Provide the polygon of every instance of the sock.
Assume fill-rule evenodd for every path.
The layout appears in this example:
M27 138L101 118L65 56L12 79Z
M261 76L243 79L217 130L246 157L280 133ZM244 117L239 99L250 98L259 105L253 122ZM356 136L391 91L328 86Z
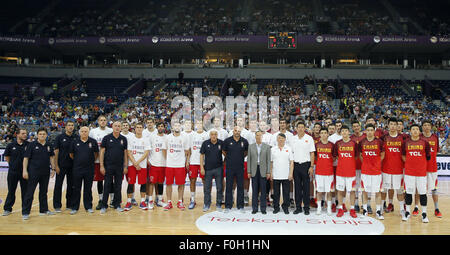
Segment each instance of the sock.
M145 202L146 199L145 198L141 198L141 202Z
M102 200L103 196L103 194L99 194L99 200Z
M389 204L393 204L393 199L389 199Z
M419 206L416 204L415 207L416 208L418 209Z
M350 206L350 209L353 210L354 210L354 206Z
M381 204L384 205L386 201L387 200L381 200Z
M248 190L244 189L244 196L247 197L248 197Z
M152 196L148 196L148 201L153 201L153 197Z
M427 213L427 206L421 206L422 208L422 213Z
M163 200L162 196L163 195L158 195L158 200L162 202L162 198ZM152 197L153 196L150 196L150 201Z
M195 199L195 192L191 192L191 201L194 201Z
M399 201L400 210L404 210L404 206L405 202L403 201Z
M149 200L149 196L147 194L145 199L148 200Z
M293 192L290 192L290 199L293 199Z
M339 209L343 209L342 205L338 205L337 208Z
M380 211L381 213L381 206L383 205L376 205L376 211Z
M321 203L318 203L317 206L317 211L321 211Z
M406 205L406 212L407 212L411 213L410 212L411 208L410 210L410 205Z
M438 202L434 202L435 210L439 209L438 208Z
M132 198L127 198L127 202L131 202Z
M182 203L182 200L179 200L177 201Z
M355 206L356 206L360 205L358 204L358 200L359 199L355 198Z
M327 201L327 210L330 211L331 211L332 203L331 201Z
M367 211L368 204L367 206L367 204L363 204L363 209Z

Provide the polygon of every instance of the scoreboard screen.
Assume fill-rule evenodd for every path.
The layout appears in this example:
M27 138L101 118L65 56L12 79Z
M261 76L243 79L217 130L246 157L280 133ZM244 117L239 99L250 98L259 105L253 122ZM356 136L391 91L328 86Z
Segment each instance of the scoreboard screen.
M270 32L268 35L268 48L271 49L296 49L297 45L297 33L295 32Z

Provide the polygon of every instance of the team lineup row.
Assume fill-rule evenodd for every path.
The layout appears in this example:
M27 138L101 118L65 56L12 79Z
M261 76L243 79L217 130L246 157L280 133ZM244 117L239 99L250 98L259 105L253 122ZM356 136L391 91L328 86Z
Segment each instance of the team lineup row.
M423 121L421 126L415 125L410 126L410 135L398 132L404 125L393 118L389 120L387 132L375 127L375 119L368 117L364 133L359 122L352 122L353 135L347 126L337 123L316 124L311 132L307 132L304 121L295 122L295 135L287 130L286 120L280 120L280 131L273 134L260 127L262 131L253 132L246 129L243 118L237 118L236 125L230 133L220 127L220 121L214 121L214 128L205 132L201 121L195 123L195 132L189 121L182 132L180 123L172 124L172 133L165 135L165 123L159 122L155 128L153 120L148 120L146 129L142 123L136 125L133 133L129 131L128 123L114 122L111 129L106 126L106 117L100 116L98 120L99 127L91 130L87 127L80 127L79 136L74 133L74 123L68 121L64 132L56 138L54 146L46 142L47 134L45 129L38 130L38 141L27 144L25 130L20 130L16 140L6 147L5 156L9 164L8 181L8 196L5 203L3 216L11 214L17 183L21 185L23 218L28 220L36 185L40 184L40 214L52 214L47 204L47 193L49 178L57 175L54 196L59 197L54 203L55 211L61 212L61 191L62 181L67 175L68 188L66 194L67 206L74 215L79 209L82 183L84 183L83 199L85 209L92 214L92 182L97 181L100 204L96 207L106 214L108 198L111 192L112 207L119 211L131 210L136 179L141 186L141 209L153 209L155 205L163 206L166 211L172 208L172 183L178 186L178 208L184 210L184 186L187 174L190 180L191 196L189 209L195 208L195 181L201 176L204 186L204 211L210 210L212 178L216 180L217 196L217 210L221 210L225 191L225 213L233 206L233 189L237 187L236 204L238 209L244 212L244 204L249 202L248 194L250 179L252 183L252 213L258 212L258 204L262 213L266 214L266 199L273 199L274 213L278 213L280 208L280 188L282 187L282 210L287 213L295 191L295 214L302 213L309 214L310 205L315 204L319 214L326 198L327 214L338 211L336 217L342 217L347 210L343 201L346 193L350 191L350 215L356 218L359 211L358 191L362 192L362 216L370 213L370 194L376 193L376 217L383 220L383 211L392 211L393 190L397 192L402 219L407 221L411 214L412 195L416 194L416 203L420 200L423 222L428 222L426 211L427 191L432 191L435 207L435 216L441 217L437 204L437 170L436 155L439 149L438 137L431 133L432 122ZM128 180L127 201L124 210L121 206L121 187L124 174ZM163 203L161 186L165 182L167 203ZM389 207L383 204L389 192ZM419 213L416 205L413 214ZM157 201L153 201L153 192Z

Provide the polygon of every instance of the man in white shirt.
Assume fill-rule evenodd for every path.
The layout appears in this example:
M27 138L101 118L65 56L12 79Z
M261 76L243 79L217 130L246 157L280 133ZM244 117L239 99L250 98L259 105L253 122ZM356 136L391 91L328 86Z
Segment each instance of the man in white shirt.
M296 209L294 215L302 212L301 204L303 200L304 212L305 215L309 215L310 197L310 178L313 174L313 172L315 145L313 138L309 135L305 133L306 129L305 123L302 121L297 121L296 126L298 135L294 138L292 144L293 148L294 162L294 169L293 173L295 190L295 197Z
M147 158L149 153L150 147L150 141L141 135L145 126L141 123L137 123L135 129L136 135L131 136L127 137L128 149L128 169L127 178L128 184L127 193L128 199L125 208L126 211L131 210L132 206L132 198L134 193L134 189L136 181L136 175L138 178L138 183L142 186L140 187L141 199L140 208L144 210L148 209L147 203L145 201L146 194L147 172Z
M222 140L223 141L227 138L229 137L228 133L222 126L222 122L220 118L214 118L213 123L213 128L212 128L208 131L208 135L210 135L211 131L215 130L216 132L217 130L218 139Z
M189 172L190 186L191 198L190 203L188 209L194 209L196 204L195 199L196 186L196 182L198 175L203 181L204 177L200 172L200 149L203 142L209 138L208 133L203 130L203 121L196 121L195 123L196 131L191 134L189 142L190 149Z
M338 141L342 139L342 135L340 134L340 130L342 126L342 122L336 122L336 123L334 126L333 124L329 125L329 130L331 125L336 127L336 133L333 133L333 134L329 136L329 141L335 144Z
M285 134L281 133L277 135L277 146L273 146L271 150L271 172L270 177L273 182L274 190L274 209L273 213L275 214L280 211L280 186L282 186L283 202L282 207L284 214L290 214L288 209L290 204L289 189L290 187L289 182L293 180L293 175L294 163L293 152L290 146L286 145L286 138Z
M146 120L146 124L147 128L143 131L143 136L149 138L151 134L152 135L156 135L158 132L155 128L155 124L153 119L150 118Z
M165 173L167 150L166 135L164 134L165 126L163 122L159 122L156 126L157 126L157 135L150 135L150 154L148 158L149 160L150 171L149 172L149 180L146 191L148 203L148 207L151 211L154 207L153 194L153 189L155 189L155 199L157 199L157 206L164 206L163 202L162 193L162 189L160 190L158 186L163 186Z
M175 179L175 183L178 187L178 201L177 206L180 210L184 210L185 208L183 201L184 188L186 180L186 170L189 169L189 142L186 136L181 136L181 124L177 122L173 124L172 133L168 135L166 141L167 147L166 168L165 172L166 186L166 190L168 203L164 208L166 211L173 208L172 203L172 186Z
M91 130L90 129L89 137L90 137L96 140L99 148L104 137L105 136L111 133L112 133L112 129L106 126L107 122L107 120L105 116L102 115L97 118L98 123L98 127ZM97 181L97 187L99 198L99 202L96 208L96 210L100 210L101 208L102 199L103 195L103 186L104 176L100 171L100 162L98 157L95 161L95 166L94 181ZM114 192L113 194L113 192L114 188L112 187L110 195L110 200L113 201Z

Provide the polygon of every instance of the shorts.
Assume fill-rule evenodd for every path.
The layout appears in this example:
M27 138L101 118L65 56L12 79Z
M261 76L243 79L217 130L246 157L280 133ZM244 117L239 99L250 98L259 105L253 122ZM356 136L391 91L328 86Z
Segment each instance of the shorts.
M147 183L147 173L148 173L147 169L143 168L140 169L142 170L137 170L135 166L129 166L128 169L127 178L127 182L130 184L135 184L136 182L136 177L137 175L139 185L142 185Z
M165 170L165 179L166 185L173 185L174 183L174 178L175 180L175 184L178 185L184 185L186 181L186 171L185 167L175 168L166 167Z
M427 185L428 191L436 190L438 185L438 181L437 179L438 175L437 172L427 172Z
M100 171L100 163L95 163L94 168L94 181L102 181L104 180L104 176Z
M418 194L423 195L427 193L427 176L419 176L421 177L406 175L404 177L404 184L406 193L414 195L416 191L416 189Z
M382 191L382 176L381 174L377 175L370 175L362 174L361 177L361 190L366 192L369 193L377 193Z
M391 189L399 191L403 193L404 183L404 178L403 174L394 174L382 173L382 179L384 192L387 192L387 190Z
M356 184L355 189L357 190L361 188L361 171L360 169L356 169L355 174L357 175L355 176Z
M203 179L204 177L205 176L201 175L201 170L200 165L190 165L189 168L189 178L195 178L199 177Z
M319 192L334 192L335 190L335 179L334 175L315 175L315 181L316 191Z
M355 191L356 182L355 178L357 177L348 177L336 176L336 190L341 191Z
M164 183L165 173L165 167L158 167L152 166L150 167L149 176L149 182L152 183Z

